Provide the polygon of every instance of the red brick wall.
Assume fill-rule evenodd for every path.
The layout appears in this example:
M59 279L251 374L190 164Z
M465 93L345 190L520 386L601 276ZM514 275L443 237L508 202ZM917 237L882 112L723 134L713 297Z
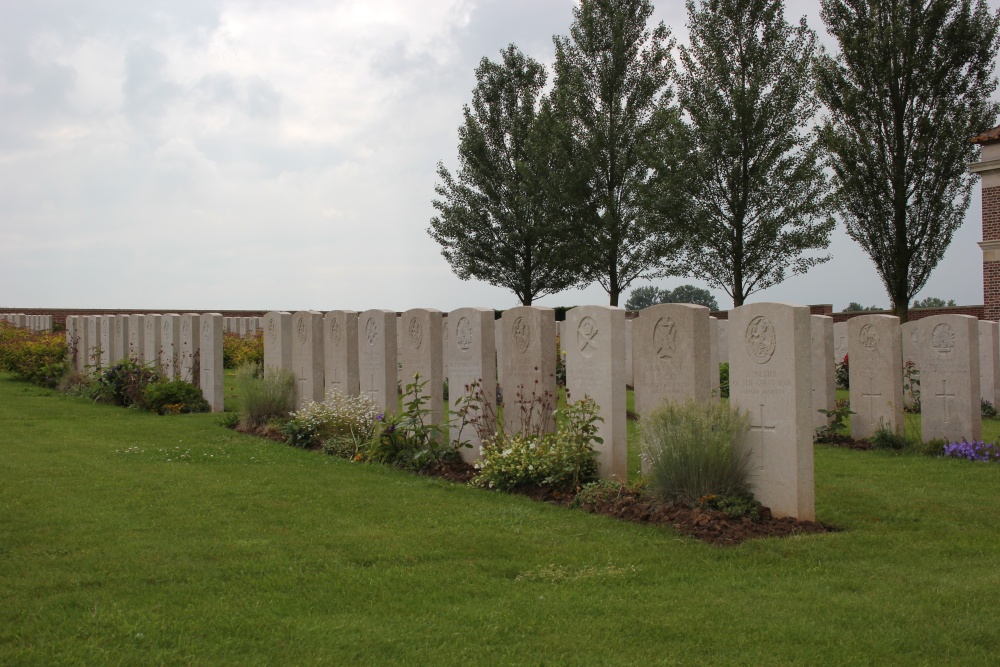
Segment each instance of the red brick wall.
M1000 240L1000 187L982 188L982 240L987 241Z
M993 241L1000 240L1000 187L982 188L982 227L983 241ZM983 275L985 314L985 319L1000 320L1000 262L990 261L983 261Z

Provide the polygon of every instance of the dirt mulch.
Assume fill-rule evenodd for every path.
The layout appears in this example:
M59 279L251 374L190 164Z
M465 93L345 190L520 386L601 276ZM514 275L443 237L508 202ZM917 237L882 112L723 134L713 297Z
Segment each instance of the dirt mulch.
M845 448L860 451L869 451L875 448L870 442L855 440L845 435L836 435L822 440L817 444L822 444Z
M443 479L449 481L462 484L467 484L476 476L476 469L471 465L460 460L442 460L420 471L419 474Z

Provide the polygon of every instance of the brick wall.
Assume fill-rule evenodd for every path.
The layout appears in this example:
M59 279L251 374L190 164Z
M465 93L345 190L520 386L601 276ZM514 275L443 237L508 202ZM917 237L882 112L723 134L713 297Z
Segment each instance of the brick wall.
M982 240L987 241L1000 240L1000 187L982 188Z
M982 227L983 241L993 241L1000 240L1000 187L982 188ZM983 261L983 276L985 311L985 319L1000 320L1000 261Z

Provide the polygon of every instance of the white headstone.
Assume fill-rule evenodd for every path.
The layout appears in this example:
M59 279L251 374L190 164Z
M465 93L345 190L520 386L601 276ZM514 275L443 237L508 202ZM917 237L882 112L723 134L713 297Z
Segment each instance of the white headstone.
M144 352L143 356L145 363L155 365L158 369L160 366L161 335L162 327L162 315L154 313L147 313L144 318Z
M180 320L179 377L183 381L195 384L200 381L200 315L193 313L186 313L181 315Z
M504 383L502 387L505 425L508 433L517 433L536 426L530 415L538 413L538 406L544 411L556 408L556 350L554 309L526 306L506 310L502 315L501 326L505 343L502 361ZM553 431L555 426L554 418L543 415L541 428L546 431Z
M173 380L178 379L179 369L180 343L180 315L175 313L169 313L161 315L160 360L161 371L167 380Z
M398 383L396 315L394 311L374 309L362 312L358 319L359 374L361 393L368 396L386 414L396 413L398 409Z
M483 400L496 415L496 387L495 318L493 310L478 308L463 308L452 311L446 320L448 328L446 356L449 360L449 402L453 407L461 397L468 395L474 382L480 384ZM459 449L463 459L470 463L481 457L481 442L475 429L469 424L463 430L459 419L454 419L451 424L451 441L461 439L470 443L473 447ZM482 410L475 410L469 414L467 421L480 415Z
M626 363L625 374L627 387L634 388L633 342L633 319L626 319L625 324L625 347Z
M754 496L778 517L791 516L803 520L815 520L813 459L810 333L810 312L808 307L774 303L756 303L735 308L729 312L730 332L730 404L749 413L751 417L751 429L740 441L740 447L749 452L752 472L751 483Z
M719 319L717 327L718 328L719 346L719 359L720 363L729 363L728 325L728 319Z
M833 355L835 363L840 363L844 361L844 357L848 354L848 322L834 322L834 351Z
M118 314L114 316L114 325L115 329L112 352L112 357L115 362L130 358L128 346L130 332L129 323L130 325L129 316L124 314Z
M982 427L979 380L980 376L979 334L978 319L963 315L937 315L921 319L924 346L921 350L921 415L922 439L926 441L942 437L952 442L959 442L963 438L972 441L982 439Z
M834 411L836 398L836 389L835 368L833 359L834 325L832 317L817 315L811 315L811 322L812 396L813 418L813 429L829 425L830 419L818 410Z
M221 314L215 313L206 313L199 316L200 335L199 346L199 385L203 396L210 406L212 412L224 412L223 325L223 318Z
M980 378L980 386L981 398L995 407L997 406L998 390L1000 390L1000 326L997 322L980 320L978 324L979 330Z
M113 358L113 354L115 346L115 315L100 315L101 323L100 345L101 351L101 367L106 369L119 360Z
M324 320L325 391L330 392L335 390L345 395L358 395L360 390L358 359L358 312L348 310L336 310L326 313Z
M298 311L292 317L292 364L295 375L295 409L300 409L310 402L323 400L325 391L324 384L323 321L321 313L313 311Z
M139 314L132 314L129 319L129 330L128 351L129 357L135 359L141 363L145 361L145 315Z
M82 345L79 316L73 315L67 316L65 324L68 356L72 368L78 373L83 371L83 359L84 355Z
M623 483L627 482L627 443L625 365L625 310L604 306L583 306L569 310L561 343L566 356L566 384L569 400L577 401L587 397L593 398L599 409L599 415L604 421L597 424L599 437L603 439L603 444L595 444L599 476L603 479L615 479Z
M87 317L86 338L86 352L85 365L88 369L88 373L92 374L100 370L101 364L101 345L102 323L100 316L93 315Z
M430 411L427 417L429 424L443 424L443 367L442 348L439 342L443 340L442 325L442 312L437 310L417 308L405 311L400 318L402 329L399 337L402 342L402 370L400 381L405 394L405 387L414 382L414 375L419 374L420 383L427 382L420 394L430 399L423 406Z
M899 318L888 315L867 315L851 318L848 322L850 405L855 414L851 416L851 432L853 439L869 438L882 424L894 433L903 433L902 357Z
M264 320L264 370L279 369L292 370L292 353L291 314L283 311L273 311L266 314Z
M690 398L700 401L710 400L711 394L709 309L703 306L690 304L670 303L651 306L641 311L634 326L635 382L635 409L641 415L648 414L664 401L683 402Z
M717 318L709 316L710 356L711 392L713 398L721 399L721 385L719 351L718 322Z

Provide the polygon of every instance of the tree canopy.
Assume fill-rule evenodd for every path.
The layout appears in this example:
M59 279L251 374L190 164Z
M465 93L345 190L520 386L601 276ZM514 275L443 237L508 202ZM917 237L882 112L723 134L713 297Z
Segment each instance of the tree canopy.
M711 310L716 311L720 309L714 296L706 289L688 284L677 286L674 290L666 289L661 289L654 286L643 286L633 289L625 305L625 310L641 310L652 305L663 303L688 303L706 306Z

